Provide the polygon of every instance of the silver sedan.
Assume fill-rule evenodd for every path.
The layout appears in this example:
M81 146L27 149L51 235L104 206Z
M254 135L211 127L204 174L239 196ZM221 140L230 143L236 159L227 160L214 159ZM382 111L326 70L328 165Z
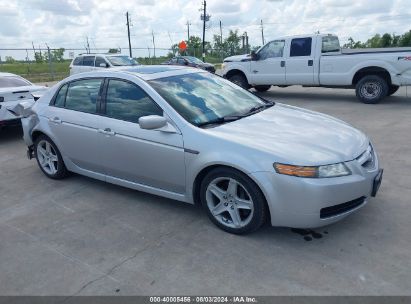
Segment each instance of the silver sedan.
M256 230L269 218L272 225L300 228L313 228L336 222L364 206L377 192L382 178L382 174L375 150L367 136L346 123L326 115L265 100L219 77L200 70L180 67L152 66L132 68L125 70L94 72L71 76L57 84L32 106L24 110L23 127L29 158L35 157L45 175L54 179L62 179L72 172L111 183L185 202L202 204L211 220L219 227L229 232L240 234Z

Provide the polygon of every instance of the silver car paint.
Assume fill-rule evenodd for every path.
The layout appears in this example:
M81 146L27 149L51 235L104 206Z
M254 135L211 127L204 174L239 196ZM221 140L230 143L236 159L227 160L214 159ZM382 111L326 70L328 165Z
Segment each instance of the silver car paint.
M355 160L371 144L364 134L345 123L326 115L279 104L267 110L246 118L214 128L202 129L189 124L144 80L184 73L203 73L197 70L180 68L161 73L145 75L122 71L97 72L71 76L54 87L34 105L32 110L36 114L22 120L27 145L32 145L31 134L35 131L40 131L48 135L58 146L68 169L87 176L154 194L194 204L193 187L195 179L201 171L215 165L226 165L246 173L264 192L270 211L272 225L306 228L320 226L337 221L355 210L324 220L319 217L320 209L370 195L373 181L378 172L379 164L375 153L375 167L366 170ZM147 92L163 110L174 133L140 129L138 125L103 117L92 119L83 118L69 110L61 110L62 127L73 123L84 124L90 133L80 140L72 138L74 134L82 136L79 132L63 131L58 134L49 119L56 116L56 108L47 105L56 91L64 82L85 77L115 77L133 81ZM277 174L272 167L275 162L300 165L320 165L346 162L353 174L345 177L318 179L299 178ZM98 133L98 129L110 128L116 135L107 135ZM30 129L30 123L36 125ZM38 119L37 123L29 122Z

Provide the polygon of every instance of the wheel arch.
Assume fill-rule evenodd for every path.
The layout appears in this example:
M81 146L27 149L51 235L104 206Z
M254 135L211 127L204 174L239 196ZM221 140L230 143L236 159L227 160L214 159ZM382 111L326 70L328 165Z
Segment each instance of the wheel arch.
M261 192L264 198L265 203L267 208L267 215L271 222L271 214L270 207L268 203L267 196L261 185L252 175L247 173L240 169L226 164L213 164L205 167L198 172L195 178L193 183L192 190L193 201L195 205L200 205L200 192L201 184L206 175L213 170L219 168L225 168L233 170L238 172L246 176L255 183L258 188Z
M370 66L362 68L355 73L352 80L352 85L356 86L357 84L363 77L368 76L374 75L379 76L386 80L387 84L390 85L392 84L391 74L388 71L388 70L382 67L378 66Z
M245 72L240 69L236 68L230 70L226 73L225 77L228 79L233 76L236 75L240 75L244 76L248 83L249 83L249 80Z

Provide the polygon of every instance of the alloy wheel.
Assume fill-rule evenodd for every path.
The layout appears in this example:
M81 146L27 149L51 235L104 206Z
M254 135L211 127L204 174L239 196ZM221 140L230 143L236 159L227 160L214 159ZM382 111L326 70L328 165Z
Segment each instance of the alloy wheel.
M44 140L42 140L38 143L37 148L37 155L39 162L40 165L45 172L51 175L53 175L57 173L58 169L58 156L55 150L52 145L48 141Z
M241 228L247 226L253 218L254 208L254 204L250 195L243 185L235 179L226 177L221 177L213 180L208 186L206 190L206 203L211 213L217 221L226 226L232 228Z

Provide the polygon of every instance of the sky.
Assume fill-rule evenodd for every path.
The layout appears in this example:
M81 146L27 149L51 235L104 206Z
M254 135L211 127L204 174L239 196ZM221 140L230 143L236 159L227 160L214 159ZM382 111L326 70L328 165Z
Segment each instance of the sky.
M36 48L48 45L52 48L84 48L87 36L91 48L121 47L125 52L128 45L125 13L128 11L131 17L131 42L133 47L143 48L134 52L134 56L147 55L147 48L152 46L152 33L154 33L156 48L167 48L187 37L187 22L191 23L190 34L200 36L202 31L200 16L201 0L60 0L0 0L0 48L32 48L32 41ZM310 34L317 31L338 34L342 42L346 42L349 37L359 40L365 40L374 34L386 32L400 34L411 29L411 9L410 0L238 0L207 0L207 11L211 16L206 35L206 40L211 40L214 34L220 34L219 22L222 22L223 36L227 35L229 30L238 29L240 33L247 32L252 46L261 45L261 30L260 21L263 20L265 39L269 40L281 36L295 34ZM16 57L26 57L25 52L15 51ZM0 49L0 55L5 54Z

